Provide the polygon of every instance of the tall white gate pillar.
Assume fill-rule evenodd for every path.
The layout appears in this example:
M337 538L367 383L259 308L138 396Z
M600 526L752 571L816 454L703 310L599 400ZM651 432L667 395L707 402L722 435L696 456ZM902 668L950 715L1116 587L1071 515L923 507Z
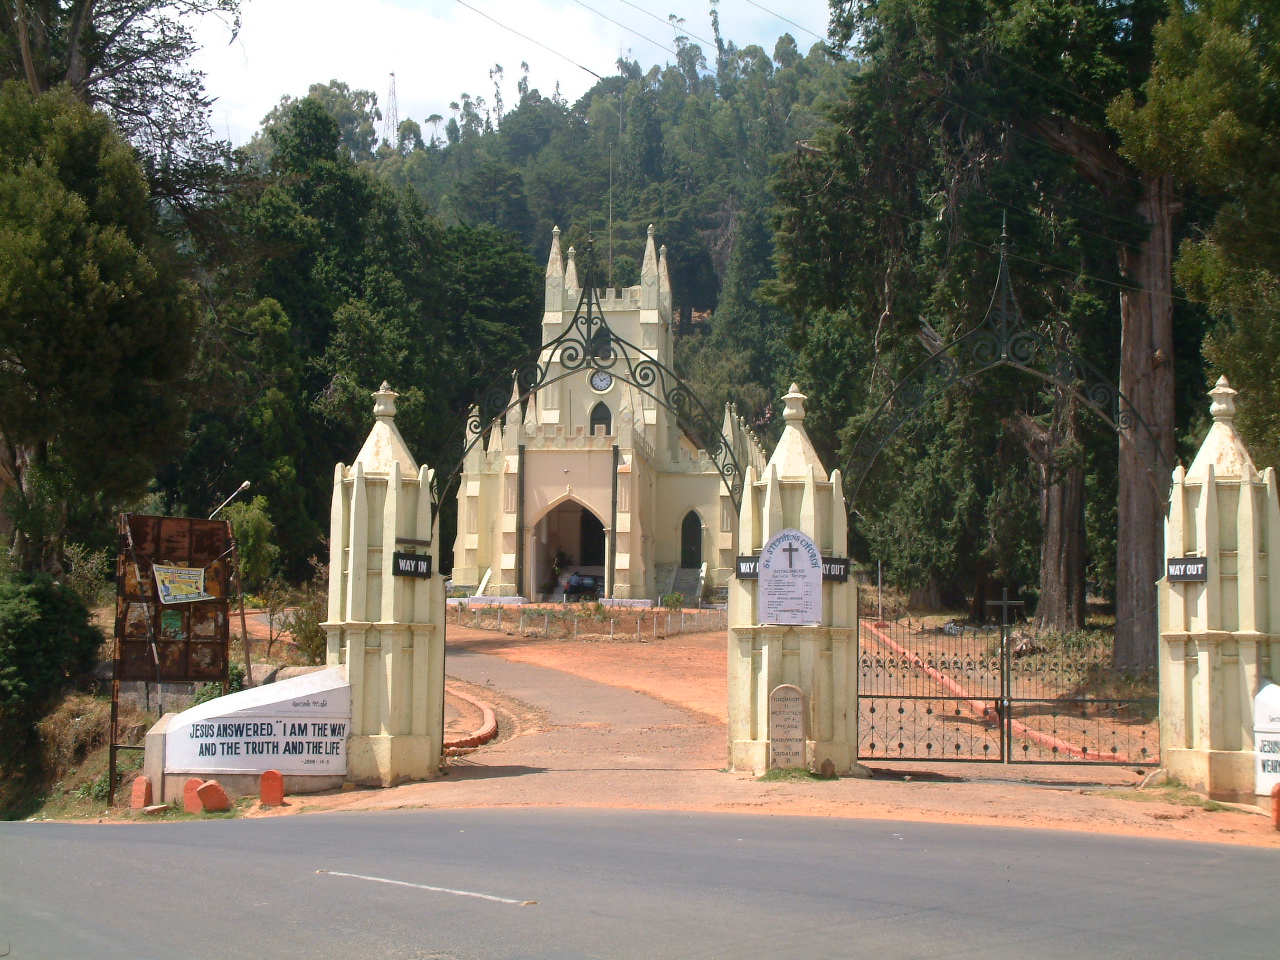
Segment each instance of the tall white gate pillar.
M1175 468L1165 535L1166 555L1174 565L1159 583L1160 619L1160 717L1162 765L1170 774L1218 799L1254 801L1252 703L1261 686L1274 677L1275 652L1280 649L1280 514L1275 469L1267 467L1260 476L1234 425L1236 392L1222 376L1211 393L1213 425L1189 469ZM1181 558L1204 558L1205 564L1179 564Z
M438 518L432 510L431 487L434 472L416 464L394 422L396 395L385 382L374 396L375 424L354 462L348 467L340 463L335 468L331 518L327 664L345 666L352 697L352 722L348 750L348 781L381 786L433 777L439 772L443 745L444 648L443 615L445 608L443 581L438 570ZM396 555L406 562L397 567Z
M856 589L852 581L823 580L820 624L762 625L757 607L758 580L734 577L729 588L728 671L729 762L732 769L762 774L770 765L769 699L774 688L787 683L804 691L805 761L814 770L830 759L839 774L866 774L857 763L858 727L858 654ZM751 466L745 475L739 524L739 553L757 557L772 538L786 529L798 530L812 540L824 558L847 558L847 517L839 470L827 475L803 426L805 397L793 383L785 400L784 431L761 477Z

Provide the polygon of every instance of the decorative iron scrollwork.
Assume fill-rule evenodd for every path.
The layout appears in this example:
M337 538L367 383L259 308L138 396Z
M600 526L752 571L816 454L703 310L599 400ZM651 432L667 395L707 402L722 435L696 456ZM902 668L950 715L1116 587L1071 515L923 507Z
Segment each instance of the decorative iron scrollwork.
M436 490L437 502L441 501L461 473L467 455L502 418L540 390L583 371L602 371L630 386L672 413L682 427L714 463L737 512L740 507L744 476L738 458L715 417L674 371L612 330L602 311L596 286L594 243L588 242L586 269L581 295L574 316L562 332L518 362L510 377L498 376L484 390L466 419L459 458L448 470L436 473L444 478Z
M1167 503L1172 467L1148 425L1124 394L1089 362L1071 350L1059 338L1027 325L1017 306L1008 274L1006 246L1002 237L998 281L990 307L981 324L936 351L907 374L880 404L857 438L845 467L847 502L851 513L855 507L858 491L882 450L897 432L929 402L953 386L1000 366L1016 368L1071 392L1102 419L1137 453L1162 501Z

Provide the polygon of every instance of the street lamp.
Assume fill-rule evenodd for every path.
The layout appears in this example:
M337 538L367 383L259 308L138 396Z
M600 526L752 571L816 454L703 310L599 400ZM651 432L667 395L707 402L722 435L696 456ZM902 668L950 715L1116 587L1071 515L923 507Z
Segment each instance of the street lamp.
M214 519L221 510L226 506L237 496L242 492L250 488L250 481L245 479L239 487L210 514L209 519Z

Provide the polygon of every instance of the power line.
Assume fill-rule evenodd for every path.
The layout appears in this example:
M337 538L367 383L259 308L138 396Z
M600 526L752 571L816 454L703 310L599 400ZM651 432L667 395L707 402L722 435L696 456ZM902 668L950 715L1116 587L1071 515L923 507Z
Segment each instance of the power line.
M665 26L675 27L675 25L672 21L666 20L628 0L620 0L618 1L646 15ZM693 33L687 30L683 30L682 32L703 44L711 47L715 47L714 41L708 40Z
M795 27L809 34L820 41L825 42L828 38L818 34L806 27L765 7L754 0L746 0L746 2L766 13Z
M605 80L603 76L551 47L524 34L462 0L454 0L459 4L521 38L543 49L600 80Z
M626 31L635 35L661 49L665 50L673 55L677 55L677 51L629 27L588 5L581 0L574 0L578 5Z

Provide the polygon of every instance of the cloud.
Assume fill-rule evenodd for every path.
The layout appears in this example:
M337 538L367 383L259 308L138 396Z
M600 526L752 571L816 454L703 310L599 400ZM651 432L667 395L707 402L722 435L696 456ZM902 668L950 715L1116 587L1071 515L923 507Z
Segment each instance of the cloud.
M612 75L620 55L645 65L672 61L673 29L635 8L651 11L663 21L669 11L685 18L685 31L710 39L709 4L702 0L671 0L661 8L635 0L635 6L612 0L465 0L481 14L451 0L244 0L242 30L233 41L225 24L209 17L196 30L202 47L193 64L207 74L206 89L216 100L211 117L215 131L238 144L246 142L282 95L304 96L310 84L338 79L355 88L372 89L385 107L390 73L395 71L399 117L422 121L433 113L450 116L448 104L466 92L492 103L494 89L488 73L496 63L504 67L504 99L513 104L522 61L529 63L529 83L549 97L558 81L562 95L573 102L596 82L596 78L540 44L601 75ZM771 51L778 36L790 31L803 51L815 38L744 0L721 0L720 13L723 36L741 46L756 42ZM771 0L762 4L820 34L825 30L827 7L823 0ZM526 40L492 21L525 35Z

